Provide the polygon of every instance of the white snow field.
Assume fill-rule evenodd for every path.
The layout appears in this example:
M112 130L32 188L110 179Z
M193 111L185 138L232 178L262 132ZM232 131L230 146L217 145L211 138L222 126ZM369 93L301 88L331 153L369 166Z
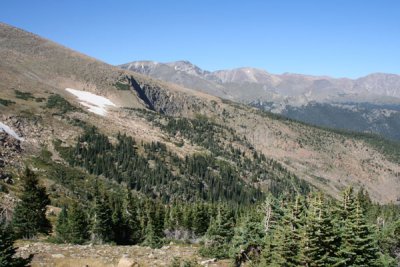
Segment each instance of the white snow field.
M107 114L106 106L116 106L115 104L108 99L104 97L88 92L70 88L66 88L65 90L74 95L82 102L79 103L88 108L88 111L103 116Z
M14 130L13 130L8 126L5 124L1 122L0 123L0 131L3 131L12 136L18 140L23 141L24 139L20 137L16 134Z

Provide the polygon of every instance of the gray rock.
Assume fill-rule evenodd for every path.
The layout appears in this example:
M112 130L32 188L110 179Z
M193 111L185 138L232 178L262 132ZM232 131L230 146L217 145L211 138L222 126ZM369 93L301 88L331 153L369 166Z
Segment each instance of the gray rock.
M123 256L119 261L117 267L139 267L139 264L133 259L128 257L128 255L123 255Z

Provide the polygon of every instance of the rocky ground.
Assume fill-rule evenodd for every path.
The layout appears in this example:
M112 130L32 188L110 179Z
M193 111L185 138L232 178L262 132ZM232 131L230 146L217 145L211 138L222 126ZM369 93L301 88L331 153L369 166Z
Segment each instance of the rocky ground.
M170 266L175 258L182 261L189 260L194 261L203 266L230 266L230 261L216 261L199 256L196 247L188 245L171 245L165 246L159 249L152 249L148 247L134 246L91 245L76 245L26 241L21 241L17 243L18 249L17 256L28 257L29 254L35 254L32 263L32 267L44 266L67 267L81 267L85 266L90 267L94 266L99 267L141 267Z

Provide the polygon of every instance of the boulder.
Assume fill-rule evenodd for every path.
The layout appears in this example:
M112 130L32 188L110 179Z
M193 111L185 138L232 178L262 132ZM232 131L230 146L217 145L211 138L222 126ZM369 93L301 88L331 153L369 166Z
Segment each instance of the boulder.
M205 260L200 262L200 265L205 266L209 266L209 264L216 262L216 259L214 258L212 259Z
M139 265L134 259L130 258L126 255L124 255L119 261L117 267L139 267Z

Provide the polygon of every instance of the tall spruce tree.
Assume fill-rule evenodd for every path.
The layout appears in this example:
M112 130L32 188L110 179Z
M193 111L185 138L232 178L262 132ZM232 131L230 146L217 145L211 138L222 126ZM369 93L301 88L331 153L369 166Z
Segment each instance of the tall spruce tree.
M145 229L145 237L143 242L142 245L151 247L152 248L160 248L162 245L162 241L159 235L160 234L157 234L155 223L154 224L153 219L150 218L147 222L147 225Z
M338 238L339 232L335 226L331 213L323 198L322 194L319 194L310 199L310 200L305 223L303 230L303 238L301 244L301 249L302 265L307 266L313 266L317 267L321 266L332 266L336 264L338 260L336 254L336 252L340 245L340 239Z
M304 220L304 206L303 199L299 196L297 196L293 204L284 209L284 214L281 220L280 224L277 228L275 233L280 240L278 240L276 245L277 251L284 260L284 265L290 267L299 266L301 263L300 254L300 250L301 230L303 226Z
M88 226L89 228L87 217L83 210L81 206L75 202L74 202L68 210L65 206L59 215L56 226L56 231L58 240L62 242L67 243L81 244L88 240L89 236L89 231Z
M122 201L116 201L114 200L112 211L112 225L114 236L114 241L118 244L130 244L130 239L131 231L127 217L126 217Z
M47 234L51 229L51 225L49 221L46 217L46 206L50 204L50 200L44 187L40 186L37 176L27 166L24 175L22 178L23 186L23 191L21 196L21 200L17 205L14 211L14 215L12 220L12 224L16 237L21 238L31 238L39 233Z
M285 261L280 252L283 246L283 236L279 234L281 233L279 228L284 212L281 202L280 204L272 195L268 195L265 201L261 207L261 212L263 215L263 222L264 230L265 234L264 247L262 251L262 256L260 266L282 266Z
M209 226L210 222L210 218L208 210L208 207L203 203L199 204L195 206L193 226L194 233L198 236L203 236L206 232Z
M356 208L354 216L351 216L354 223L354 231L356 237L355 250L356 256L354 262L354 266L381 266L379 259L380 256L376 238L372 229L366 222L364 215L363 210L359 201L357 200L356 204Z
M88 240L89 236L89 226L87 217L84 211L83 210L82 206L77 203L73 203L68 213L68 241L75 244L81 244Z
M32 259L33 255L31 255L26 259L18 257L15 257L16 252L16 248L13 246L14 242L12 235L12 228L7 225L5 221L0 221L0 267L20 267L29 266L29 264Z
M261 214L252 212L241 221L237 227L235 227L235 234L232 240L231 245L231 255L235 260L237 264L240 262L247 261L258 262L261 250L263 248L265 239L265 229L262 224Z
M141 242L143 238L142 233L138 210L138 199L133 197L130 191L128 189L127 196L125 202L125 215L124 213L125 220L129 228L128 238L130 244L136 244Z
M203 246L200 250L200 253L205 256L220 258L226 258L229 254L229 244L234 234L234 224L235 226L234 217L232 211L228 209L225 205L219 205L216 217L212 221L208 230L205 237L205 241Z
M92 217L91 228L91 237L92 241L98 243L102 243L109 242L113 240L112 217L112 211L106 198L106 196L102 197L99 193L96 193L95 199L93 205Z
M366 222L359 200L354 197L354 192L351 187L344 192L340 207L341 209L342 224L341 233L341 244L338 252L339 262L334 266L380 266L379 259L379 251L373 232Z
M69 233L68 216L68 212L67 207L63 207L58 217L56 225L56 236L58 241L64 243L69 242Z
M164 223L165 216L162 210L162 205L153 201L148 201L145 205L146 213L145 224L145 228L144 239L143 244L150 247L155 248L161 247L162 243Z

